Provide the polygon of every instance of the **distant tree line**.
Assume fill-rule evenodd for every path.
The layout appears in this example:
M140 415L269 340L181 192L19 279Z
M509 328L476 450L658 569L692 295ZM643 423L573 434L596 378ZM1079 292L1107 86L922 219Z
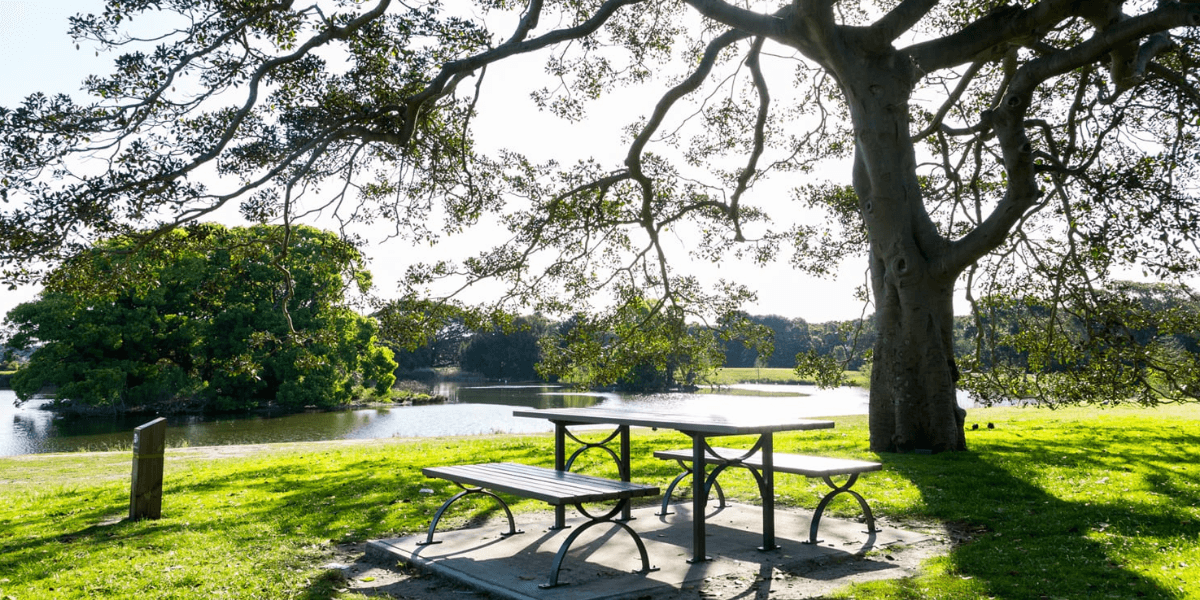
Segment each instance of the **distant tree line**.
M414 349L392 346L401 377L421 369L455 367L492 379L518 381L569 379L585 384L640 389L657 389L702 383L704 374L720 367L795 368L798 355L810 353L834 358L845 369L861 369L867 365L875 334L871 320L815 323L773 315L744 315L743 335L721 335L719 331L692 324L676 324L674 332L645 332L645 323L618 334L589 325L582 315L558 322L541 315L518 316L508 327L487 326L474 330L459 319L449 321L427 343ZM638 353L637 357L617 357L618 348L628 349L627 354ZM605 368L613 364L628 365L620 368ZM639 341L620 339L638 335ZM601 374L592 377L579 371Z
M400 371L453 366L494 379L515 381L565 379L585 385L648 389L703 383L704 375L718 367L797 368L820 360L836 369L855 370L869 368L876 335L875 319L815 323L773 315L745 315L737 327L688 324L667 314L648 315L647 306L632 301L606 318L577 315L559 322L537 314L516 318L504 327L472 328L460 320L450 320L421 347L409 350L393 346ZM1119 282L1108 289L1090 292L1101 296L1104 312L1056 310L1047 298L988 296L978 300L981 316L956 316L953 342L962 376L959 386L976 391L1004 389L1003 398L1037 397L1033 386L1056 386L1056 393L1074 395L1079 403L1120 388L1155 390L1156 399L1196 399L1200 386L1200 305L1190 290L1174 285ZM1111 357L1120 352L1122 368L1112 369ZM1002 399L993 392L985 401Z
M1078 289L1061 291L1067 298L994 296L982 299L977 317L959 319L958 354L964 357L964 371L968 373L960 385L978 393L986 402L1012 398L1055 398L1065 404L1086 404L1113 397L1148 405L1174 401L1200 400L1200 301L1192 290L1181 285L1122 281L1100 290ZM1087 304L1088 310L1075 308Z

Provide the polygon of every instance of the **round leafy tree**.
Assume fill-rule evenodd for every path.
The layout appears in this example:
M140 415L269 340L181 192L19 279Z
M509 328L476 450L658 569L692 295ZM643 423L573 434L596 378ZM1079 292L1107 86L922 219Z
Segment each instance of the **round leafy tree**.
M232 227L203 223L175 229L143 245L126 236L108 239L60 266L47 277L47 288L37 300L19 305L6 318L15 331L7 343L20 349L38 345L27 366L14 375L12 386L22 400L51 385L56 398L117 411L139 408L233 410L272 405L288 408L337 406L349 402L356 388L365 386L385 395L394 381L392 352L376 344L376 325L347 306L345 295L351 285L364 290L371 285L358 252L335 235L308 227Z

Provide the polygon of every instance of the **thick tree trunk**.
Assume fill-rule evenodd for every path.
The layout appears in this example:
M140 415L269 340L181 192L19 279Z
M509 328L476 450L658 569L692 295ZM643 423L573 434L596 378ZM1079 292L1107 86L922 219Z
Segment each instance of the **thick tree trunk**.
M966 412L957 406L955 383L958 373L954 362L952 340L952 303L953 281L941 282L927 276L898 283L883 272L875 280L876 316L879 334L874 353L869 405L870 447L875 452L939 451L966 450L963 424Z
M962 267L948 263L950 242L939 233L927 212L916 172L915 151L909 134L908 103L914 78L911 65L897 55L886 51L875 54L861 54L838 70L839 81L849 103L855 132L856 151L853 181L870 241L871 272L879 335L874 354L870 399L870 444L872 451L950 451L966 449L963 428L965 412L957 406L955 388L957 373L953 356L953 285Z

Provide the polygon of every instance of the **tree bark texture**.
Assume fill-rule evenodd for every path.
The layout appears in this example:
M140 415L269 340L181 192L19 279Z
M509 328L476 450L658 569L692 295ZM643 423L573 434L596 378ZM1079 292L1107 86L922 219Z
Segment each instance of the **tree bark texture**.
M845 55L845 64L832 65L850 105L856 142L853 181L870 241L870 267L879 336L875 348L870 396L870 448L876 452L911 451L957 451L966 449L963 425L966 412L957 406L955 385L958 375L954 360L952 336L954 283L960 271L947 263L951 243L938 232L925 208L916 173L915 149L910 139L908 102L916 76L907 60L893 52ZM844 46L870 48L869 44Z

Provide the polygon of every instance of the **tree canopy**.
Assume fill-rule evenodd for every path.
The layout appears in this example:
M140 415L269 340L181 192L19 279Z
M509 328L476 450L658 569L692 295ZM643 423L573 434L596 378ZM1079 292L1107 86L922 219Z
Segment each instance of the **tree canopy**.
M203 222L174 230L143 247L126 237L104 240L94 249L74 257L50 274L46 289L37 300L19 305L6 318L15 331L7 343L17 348L37 347L26 366L15 374L11 386L24 399L51 385L56 398L116 412L141 407L162 410L233 410L271 406L289 408L338 406L349 402L357 386L385 396L394 380L391 351L376 344L376 325L346 305L347 287L369 288L370 276L362 268L359 252L331 233L300 225L288 231L276 226L233 228ZM286 257L277 253L285 235L292 237Z
M1114 398L1133 400L1149 405L1165 402L1200 399L1200 302L1189 289L1176 285L1116 281L1095 296L1072 293L1068 302L1057 303L1045 297L1011 297L985 298L979 303L985 308L968 326L977 329L976 336L991 340L985 349L972 355L979 363L973 370L977 380L968 383L981 394L999 398L1047 396L1064 403L1109 403Z
M730 282L708 290L679 268L673 240L682 240L695 258L717 261L736 253L764 261L788 258L798 271L821 274L846 257L866 257L877 332L871 386L871 445L874 450L965 449L955 389L966 367L953 352L953 297L956 284L967 287L970 300L1033 297L1087 311L1104 305L1109 277L1128 265L1164 280L1197 274L1196 229L1197 37L1200 3L1138 0L885 0L877 2L798 0L744 4L715 0L467 0L451 4L381 0L107 0L103 12L71 19L75 40L120 52L113 71L86 80L90 101L33 94L20 106L0 110L0 262L11 283L40 278L41 267L77 255L99 236L154 236L233 204L252 222L283 222L318 213L351 222L379 223L417 247L492 219L507 227L508 239L474 258L416 266L408 276L414 295L439 278L500 279L510 290L501 300L551 314L586 309L616 285L652 299L650 313L681 311L716 327L753 293ZM495 87L527 84L534 102L566 120L584 119L591 101L626 87L646 90L646 104L609 119L628 149L623 159L537 162L520 153L542 131L513 136L509 149L485 152L474 139L475 118ZM493 83L486 73L523 55L538 55L551 83L539 88L536 75ZM161 31L141 32L129 26L149 14L167 14Z
M687 324L683 310L677 307L663 307L654 301L641 297L633 290L626 289L614 309L597 314L576 313L553 333L540 339L541 359L536 368L543 376L567 378L595 387L617 386L639 390L661 390L695 385L722 365L724 354L713 331Z

